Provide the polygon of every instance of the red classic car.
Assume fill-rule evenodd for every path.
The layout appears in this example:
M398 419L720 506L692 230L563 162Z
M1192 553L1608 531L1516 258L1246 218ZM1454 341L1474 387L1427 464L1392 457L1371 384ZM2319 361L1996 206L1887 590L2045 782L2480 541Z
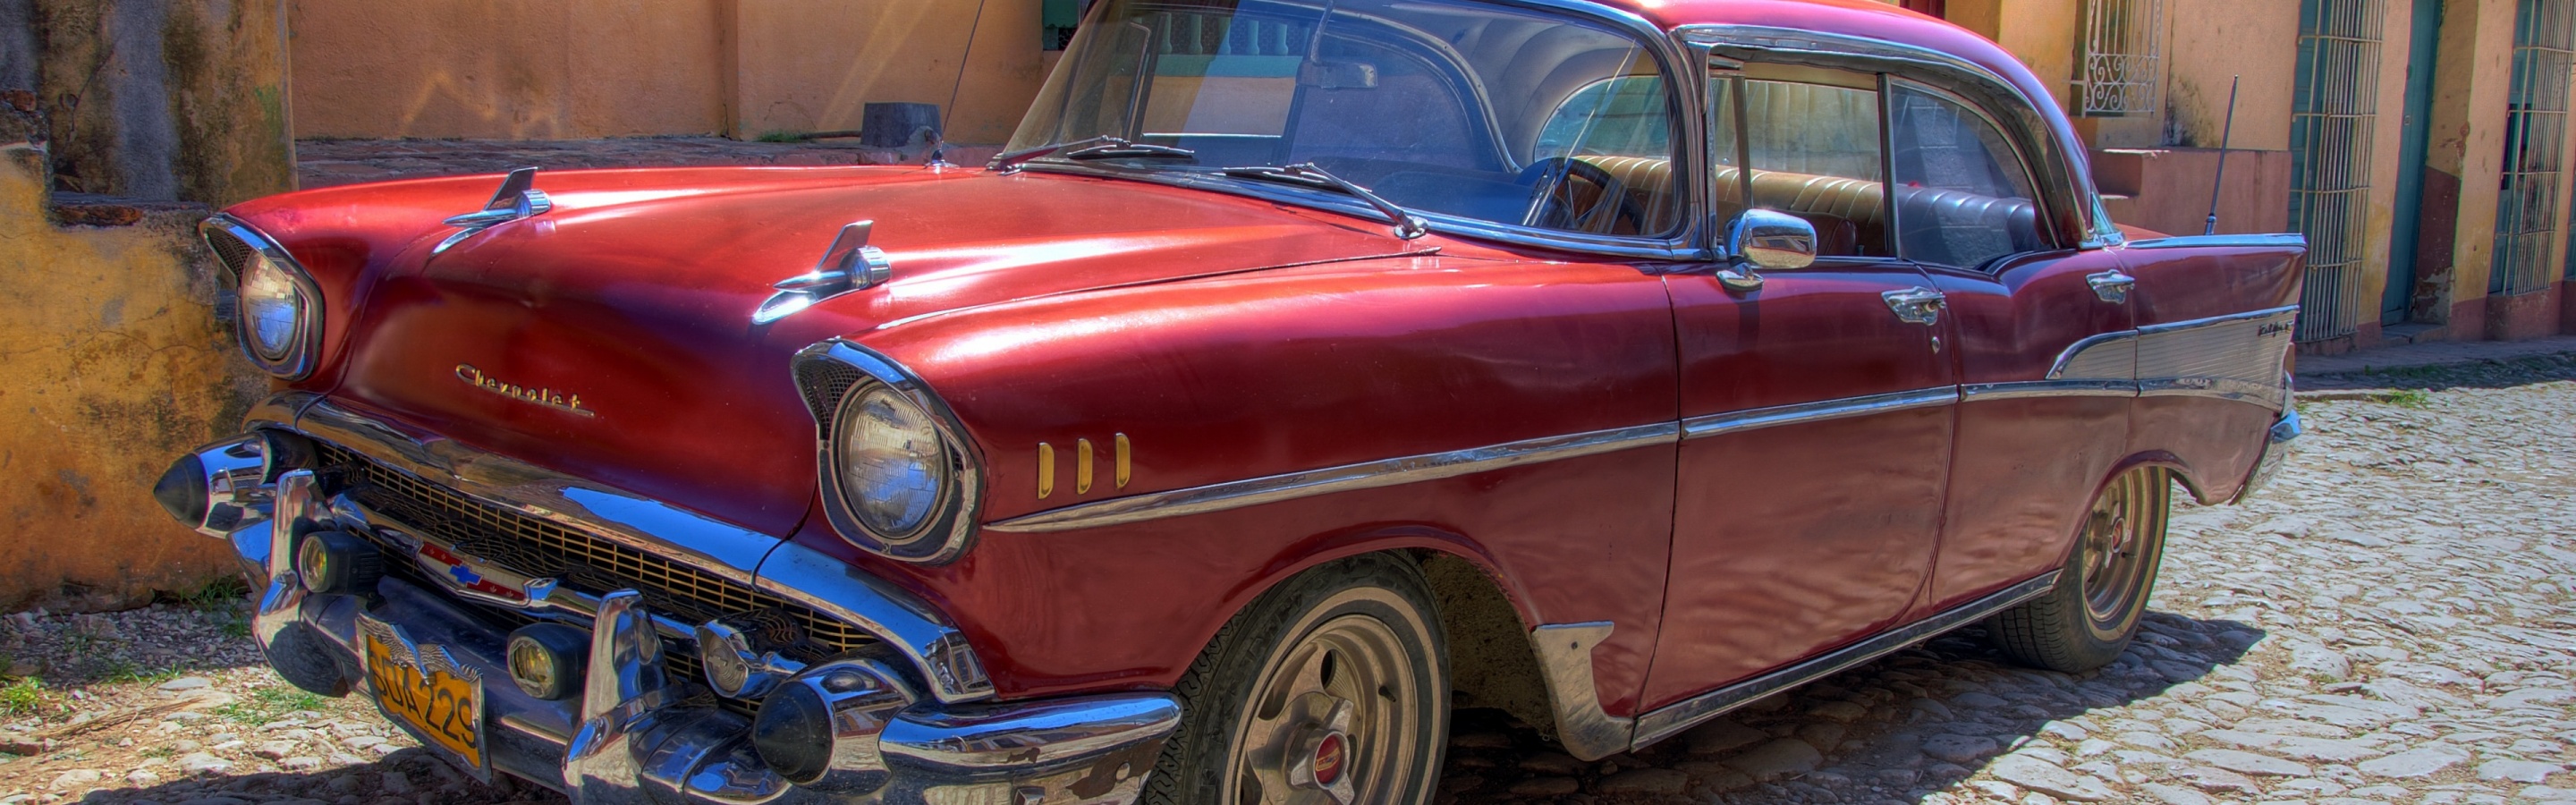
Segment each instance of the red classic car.
M2011 656L2065 671L2105 664L2130 640L2156 574L2171 489L2226 502L2257 486L2298 431L2284 369L2305 249L2296 236L2145 237L2106 219L2077 140L2043 82L1990 42L1947 24L1862 0L1101 0L1003 156L984 166L604 170L397 182L301 192L237 205L203 229L238 290L239 340L278 385L241 435L181 458L154 493L184 523L235 545L257 592L256 637L286 680L326 695L360 694L474 775L512 774L593 802L1421 803L1432 795L1452 706L1503 708L1588 760L1654 743L1741 704L1980 619Z

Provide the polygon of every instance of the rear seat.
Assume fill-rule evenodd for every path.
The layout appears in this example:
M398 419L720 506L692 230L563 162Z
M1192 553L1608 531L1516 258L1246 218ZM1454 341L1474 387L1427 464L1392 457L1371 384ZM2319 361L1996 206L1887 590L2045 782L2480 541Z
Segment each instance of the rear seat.
M1885 186L1883 182L1781 171L1755 171L1753 181L1754 206L1799 214L1817 224L1820 253L1849 254L1863 250L1887 253L1883 243L1857 243L1863 232L1883 232ZM2011 231L2036 233L2035 211L2029 203L2016 199L2003 199L1957 191L1911 188L1902 191L1899 199L1908 209L1933 214L1935 220L1959 220L1964 216L1992 222ZM1578 156L1617 178L1644 209L1653 209L1649 201L1671 190L1672 166L1665 158L1615 156ZM1737 168L1721 166L1717 172L1723 208L1718 211L1730 218L1741 206L1735 195ZM1591 193L1588 182L1577 182L1579 194ZM1578 204L1589 201L1578 194Z

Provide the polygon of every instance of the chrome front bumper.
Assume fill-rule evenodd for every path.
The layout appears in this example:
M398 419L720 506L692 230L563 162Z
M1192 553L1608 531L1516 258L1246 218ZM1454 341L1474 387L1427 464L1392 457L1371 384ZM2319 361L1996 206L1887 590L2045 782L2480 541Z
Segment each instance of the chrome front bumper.
M482 680L481 743L489 772L507 773L563 791L579 803L967 803L1003 805L1132 803L1181 714L1177 699L1161 693L1129 693L994 703L969 646L934 610L890 586L791 544L778 545L748 568L711 568L783 595L779 579L814 579L795 599L830 603L832 612L886 638L883 652L832 665L886 692L863 709L834 710L841 741L827 780L797 786L766 763L751 743L751 719L720 705L702 680L674 678L664 671L663 652L693 650L693 637L629 590L593 596L532 584L518 608L590 628L589 671L574 695L561 700L535 699L510 682L505 631L475 611L493 602L386 576L370 596L308 593L292 567L295 541L312 530L393 528L344 495L327 494L311 469L250 471L243 456L261 452L257 427L292 431L375 457L442 456L455 487L481 493L474 476L507 460L485 455L461 456L459 444L418 442L309 398L276 400L253 412L254 435L210 445L197 454L216 502L209 517L232 517L219 528L190 524L232 543L256 594L253 635L283 676L306 688L375 696L363 664L365 634L398 635L404 646ZM555 493L600 509L612 493L556 480ZM626 519L593 532L632 545L634 522L670 527L669 514L658 521ZM517 464L505 474L526 495L532 468ZM669 556L676 543L637 546Z

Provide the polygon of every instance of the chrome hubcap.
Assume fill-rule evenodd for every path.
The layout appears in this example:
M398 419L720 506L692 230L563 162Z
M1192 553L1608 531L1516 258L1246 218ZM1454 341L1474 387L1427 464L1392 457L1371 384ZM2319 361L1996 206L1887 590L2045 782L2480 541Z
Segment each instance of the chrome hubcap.
M1421 723L1408 703L1415 695L1410 660L1393 630L1373 617L1346 614L1321 625L1273 661L1258 684L1228 761L1234 781L1230 801L1236 805L1317 805L1391 801L1406 769L1416 765Z
M2151 540L2162 527L2163 484L2169 483L2163 469L2144 468L2126 473L2106 488L2090 513L2079 547L2084 553L2080 563L2087 617L2097 631L2120 632L2146 592L2145 576L2153 567Z

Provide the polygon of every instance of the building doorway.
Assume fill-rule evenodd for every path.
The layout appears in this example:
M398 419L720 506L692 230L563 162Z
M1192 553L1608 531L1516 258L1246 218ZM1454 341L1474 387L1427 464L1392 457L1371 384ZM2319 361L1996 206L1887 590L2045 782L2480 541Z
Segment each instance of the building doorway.
M2403 104L2399 161L2397 165L2392 234L2387 281L2381 303L2380 323L2387 326L2407 322L2415 290L2419 251L2422 241L2426 162L2439 29L2443 11L2443 0L2411 0L2413 8L2407 54L2407 77Z

